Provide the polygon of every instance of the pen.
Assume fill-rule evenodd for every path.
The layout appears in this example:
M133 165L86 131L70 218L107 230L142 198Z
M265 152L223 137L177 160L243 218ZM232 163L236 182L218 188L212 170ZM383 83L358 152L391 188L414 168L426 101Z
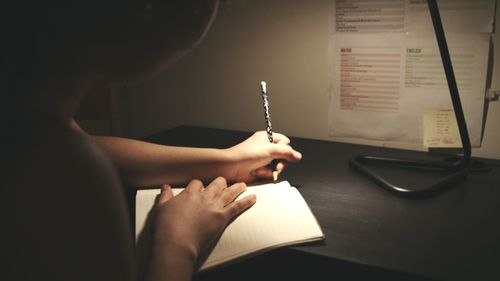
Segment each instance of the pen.
M273 134L272 127L271 118L269 110L269 105L267 93L267 85L265 81L261 81L261 95L263 100L264 114L266 125L266 130L268 139L270 143L273 143ZM276 181L278 178L278 172L276 168L277 163L274 159L271 163L271 166L273 170L273 181Z

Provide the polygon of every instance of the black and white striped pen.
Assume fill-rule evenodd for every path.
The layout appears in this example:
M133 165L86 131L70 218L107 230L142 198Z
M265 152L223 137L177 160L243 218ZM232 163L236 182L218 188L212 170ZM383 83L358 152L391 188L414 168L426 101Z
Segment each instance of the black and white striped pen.
M273 143L273 135L271 119L269 108L269 105L267 93L267 84L265 81L261 81L261 94L263 101L264 113L266 125L266 130L268 139L270 143ZM274 159L271 163L271 167L273 170L273 181L276 181L278 178L278 172L276 168L277 163Z

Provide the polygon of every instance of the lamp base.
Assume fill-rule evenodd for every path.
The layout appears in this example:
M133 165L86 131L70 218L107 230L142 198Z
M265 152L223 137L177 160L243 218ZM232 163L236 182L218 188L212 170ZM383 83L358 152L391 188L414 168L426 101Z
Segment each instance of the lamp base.
M349 165L363 174L387 191L401 197L410 198L428 198L466 179L470 169L470 163L464 162L462 158L456 157L448 157L441 160L422 160L402 158L396 158L379 156L361 155L350 160ZM421 188L413 189L407 186L397 185L383 177L369 166L371 162L379 166L387 166L410 169L423 170L434 172L442 172L446 175L440 177L425 186ZM488 169L478 162L475 169Z

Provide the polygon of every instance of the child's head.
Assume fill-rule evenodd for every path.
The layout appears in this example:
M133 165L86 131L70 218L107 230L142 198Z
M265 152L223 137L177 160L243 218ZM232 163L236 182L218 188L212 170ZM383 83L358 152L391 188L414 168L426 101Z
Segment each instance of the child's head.
M218 1L210 0L30 0L21 1L11 0L0 3L0 29L2 38L0 49L2 78L7 81L10 87L15 86L17 80L28 80L34 76L76 68L87 74L101 75L102 79L115 80L128 79L149 74L171 63L198 43L203 37L211 24L218 7Z

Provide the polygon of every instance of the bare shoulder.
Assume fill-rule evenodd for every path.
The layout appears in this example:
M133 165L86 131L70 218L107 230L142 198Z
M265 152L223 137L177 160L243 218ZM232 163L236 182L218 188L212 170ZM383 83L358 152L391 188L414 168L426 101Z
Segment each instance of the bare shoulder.
M9 203L7 207L8 237L11 242L7 251L11 265L10 280L130 280L134 278L133 270L133 244L123 191L114 167L104 155L92 142L70 128L56 122L47 122L41 121L29 138L21 141L22 147L14 146L20 156L11 165L15 167L6 188Z

